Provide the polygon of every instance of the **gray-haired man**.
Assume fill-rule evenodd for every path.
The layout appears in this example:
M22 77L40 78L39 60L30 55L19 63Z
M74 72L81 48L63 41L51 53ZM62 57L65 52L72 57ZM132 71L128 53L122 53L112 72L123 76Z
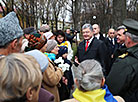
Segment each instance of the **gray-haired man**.
M113 65L109 74L106 80L107 86L108 84L109 89L113 95L118 95L123 97L126 102L136 102L131 100L133 99L129 99L135 94L135 90L138 90L138 57L138 25L138 21L136 21L131 19L127 19L123 21L123 23L126 27L127 30L125 30L125 45L127 48L124 53L117 58L113 64ZM138 97L134 97L132 98L137 98L138 100Z
M6 56L12 53L19 53L21 50L22 43L23 37L23 31L19 24L19 21L17 17L15 12L11 12L4 17L0 19L0 57L2 57L6 55ZM52 94L47 91L41 88L40 91L39 96L40 94L39 99L39 101L37 102L44 102L41 100L45 100L50 99L47 97L51 97L50 101L53 102L52 100L54 100L54 98Z
M92 24L84 24L82 28L82 32L84 40L80 43L77 49L77 53L76 55L75 62L78 64L83 61L87 59L94 59L100 62L101 66L102 64L104 74L106 75L105 63L106 53L106 47L104 43L100 40L96 39L93 34L93 29L91 25Z
M119 45L118 50L117 48L113 56L113 63L115 61L117 57L123 54L127 48L126 49L125 42L125 34L124 33L126 28L124 25L120 26L117 28L117 42Z
M18 19L15 12L12 12L10 13L4 17L0 19L0 55L6 55L17 52L20 52L22 44L23 35L23 31L20 26L19 23Z

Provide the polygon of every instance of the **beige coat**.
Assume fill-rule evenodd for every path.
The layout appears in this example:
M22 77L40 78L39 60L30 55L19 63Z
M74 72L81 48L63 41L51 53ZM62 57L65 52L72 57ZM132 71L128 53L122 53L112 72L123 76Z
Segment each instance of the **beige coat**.
M49 59L49 64L47 68L43 74L43 80L42 84L45 89L52 93L55 97L55 102L60 102L58 90L58 86L59 82L61 79L61 78L63 75L62 69L55 66L53 62Z

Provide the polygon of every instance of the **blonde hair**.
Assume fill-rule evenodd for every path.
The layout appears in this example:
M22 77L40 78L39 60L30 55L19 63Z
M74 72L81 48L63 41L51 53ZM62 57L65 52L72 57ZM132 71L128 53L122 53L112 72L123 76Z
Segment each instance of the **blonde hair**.
M18 99L22 97L26 94L27 90L29 87L34 88L37 90L39 86L41 83L42 79L42 75L39 64L37 62L32 56L23 54L15 53L17 54L12 54L5 57L2 57L0 60L1 65L0 66L0 98L0 102L2 102L7 100L11 101L10 100L18 98Z

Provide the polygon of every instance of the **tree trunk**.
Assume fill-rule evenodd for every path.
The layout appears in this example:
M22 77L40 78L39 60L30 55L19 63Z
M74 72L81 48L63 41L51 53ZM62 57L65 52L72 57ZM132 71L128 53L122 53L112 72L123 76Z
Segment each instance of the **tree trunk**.
M58 30L58 18L55 14L55 22L56 30Z
M14 0L11 1L12 7L12 11L14 11Z
M121 25L122 25L122 21L126 18L126 0L113 0L113 23L112 24L115 28Z
M63 26L62 30L64 30L65 24L65 19L63 19Z
M74 28L72 29L76 29L77 27L77 18L76 20L77 14L78 2L78 0L74 0L76 1L72 0L72 16Z

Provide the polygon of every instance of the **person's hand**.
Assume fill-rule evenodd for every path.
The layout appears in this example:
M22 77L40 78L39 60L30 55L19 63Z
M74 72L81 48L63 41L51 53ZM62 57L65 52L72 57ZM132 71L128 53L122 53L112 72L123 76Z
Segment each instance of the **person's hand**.
M112 54L111 57L112 58L115 56Z
M68 80L64 77L62 77L62 81L66 86L68 82Z
M78 58L79 57L75 56L75 63L80 64L78 60Z
M71 89L73 90L74 89L74 85L73 84Z
M77 30L75 30L74 33L75 36L77 34Z

